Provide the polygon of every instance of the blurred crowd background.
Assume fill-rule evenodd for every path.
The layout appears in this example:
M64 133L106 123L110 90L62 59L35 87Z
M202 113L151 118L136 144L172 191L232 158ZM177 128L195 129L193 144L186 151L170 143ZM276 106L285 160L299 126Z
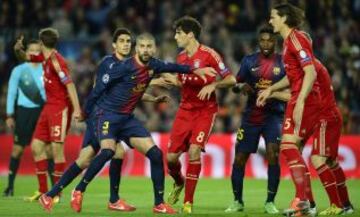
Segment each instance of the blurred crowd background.
M27 39L36 38L39 29L50 26L59 30L61 38L58 48L63 55L67 58L81 101L85 99L91 88L97 64L101 57L112 52L112 31L118 27L127 27L136 34L148 31L156 35L158 47L158 56L167 60L174 61L178 52L175 41L172 26L174 20L184 15L190 15L196 17L204 27L201 38L201 42L213 48L219 52L235 75L239 69L241 60L244 56L257 50L256 34L259 27L267 21L271 5L284 1L266 0L256 1L248 0L89 0L0 0L0 108L0 132L5 132L5 113L7 85L12 68L18 64L14 56L12 48L17 36L24 34ZM303 29L310 33L313 39L313 45L316 55L323 61L330 71L337 100L344 117L344 123L343 132L349 134L360 134L360 0L300 0L291 2L305 9L307 21ZM173 100L168 104L141 103L136 110L137 117L142 120L151 131L166 132L171 129L172 123L179 101L179 91L175 89L168 90L160 88L152 88L147 90L155 95L170 94ZM246 96L236 95L227 90L220 90L218 94L220 109L219 115L214 128L214 132L234 132L239 125ZM81 123L72 127L72 133L81 133L84 127ZM280 52L282 43L279 39L278 47Z

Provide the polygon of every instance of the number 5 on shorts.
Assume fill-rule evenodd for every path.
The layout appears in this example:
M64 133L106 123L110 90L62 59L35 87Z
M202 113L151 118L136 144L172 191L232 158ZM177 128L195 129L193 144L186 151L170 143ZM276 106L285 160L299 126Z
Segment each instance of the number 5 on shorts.
M286 130L290 128L291 124L291 118L286 118L284 128Z

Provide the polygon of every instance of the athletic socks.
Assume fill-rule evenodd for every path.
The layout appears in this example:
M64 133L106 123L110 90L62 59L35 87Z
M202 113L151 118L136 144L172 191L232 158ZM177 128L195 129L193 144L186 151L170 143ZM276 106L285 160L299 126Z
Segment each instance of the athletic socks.
M76 178L83 170L74 162L65 172L61 177L60 179L52 188L48 193L46 193L47 196L54 197L59 194L62 190Z
M112 203L114 203L119 200L119 188L121 177L121 168L123 160L121 159L113 159L115 158L111 159L109 171L110 185L110 197L109 201Z

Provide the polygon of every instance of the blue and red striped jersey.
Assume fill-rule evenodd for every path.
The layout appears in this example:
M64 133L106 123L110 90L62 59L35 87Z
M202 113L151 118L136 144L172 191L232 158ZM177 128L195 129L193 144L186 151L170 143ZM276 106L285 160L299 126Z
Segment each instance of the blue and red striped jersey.
M249 55L245 56L242 60L240 69L237 75L237 82L242 83L246 83L250 85L255 91L254 95L249 95L246 108L244 113L243 120L249 123L259 125L263 124L266 120L266 116L273 114L283 114L285 109L285 103L281 101L274 99L269 100L264 107L257 107L256 104L257 95L260 90L265 89L275 83L282 79L285 75L285 71L284 67L282 63L282 55L274 53L271 57L266 57L259 52Z

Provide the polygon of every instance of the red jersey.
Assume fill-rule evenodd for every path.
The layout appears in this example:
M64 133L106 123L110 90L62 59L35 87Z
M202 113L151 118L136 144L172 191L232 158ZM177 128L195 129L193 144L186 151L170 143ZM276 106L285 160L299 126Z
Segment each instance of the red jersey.
M212 78L208 77L205 83L201 78L194 74L179 74L178 77L181 83L182 83L180 108L187 109L202 108L206 107L209 108L213 107L217 107L216 97L215 93L212 94L209 100L200 100L197 95L204 86L215 81L215 77ZM206 46L200 44L196 52L195 52L190 58L184 50L178 55L177 59L177 63L181 64L185 64L193 67L194 69L206 67L211 67L215 69L219 75L223 78L232 73L224 64L222 59L218 53L212 49Z
M286 73L290 83L291 93L291 97L290 102L294 103L296 101L301 89L304 77L304 72L302 68L308 65L314 64L315 57L313 53L311 40L307 33L294 29L284 41L283 46L283 61L285 68ZM306 103L314 104L318 103L320 95L319 90L319 84L317 80L316 80L313 85L312 89L307 98Z
M321 101L321 115L322 117L326 117L330 114L331 115L333 110L337 108L336 101L333 90L331 79L327 69L326 68L319 60L315 59L315 66L317 74L317 79L319 83L320 87Z
M46 104L57 105L61 106L68 105L70 102L69 96L65 85L72 82L66 62L64 58L61 54L55 51L50 55L50 57L46 59L42 53L38 55L31 55L29 59L33 62L42 62L44 71L44 75L43 77L46 94Z

